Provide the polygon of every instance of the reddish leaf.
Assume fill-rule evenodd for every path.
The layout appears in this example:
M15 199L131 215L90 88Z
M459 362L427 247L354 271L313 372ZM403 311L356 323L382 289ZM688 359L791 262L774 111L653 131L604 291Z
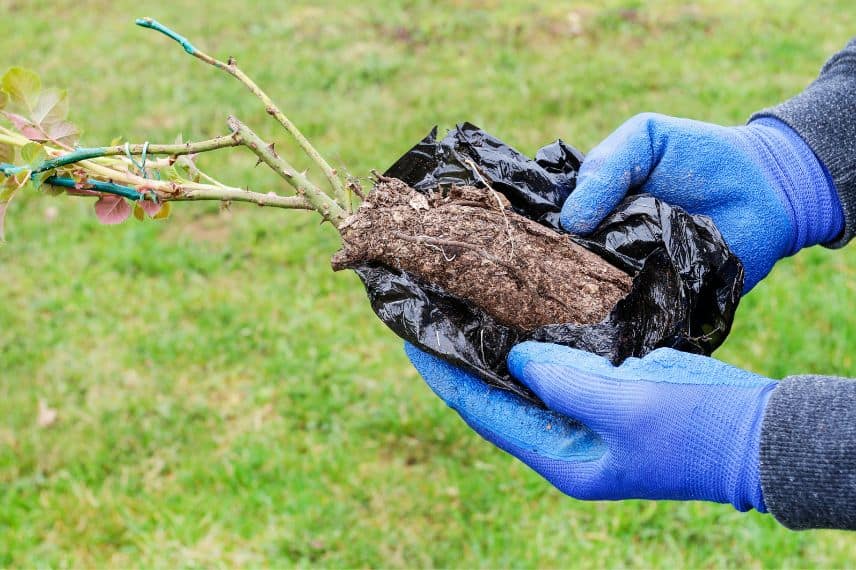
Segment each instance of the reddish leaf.
M79 138L80 132L74 124L66 121L61 121L54 123L46 124L46 135L48 140L68 146L73 146Z
M163 205L159 202L155 202L149 199L139 200L138 204L149 217L154 217L160 210Z
M41 142L52 142L61 144L67 146L73 146L78 140L80 133L77 127L72 123L65 121L61 121L40 126L34 123L22 116L14 113L3 111L2 113L15 127L21 134L32 141Z
M3 114L15 127L22 135L29 139L34 141L43 142L47 140L47 136L23 116L8 112L3 112Z
M109 225L119 224L126 220L130 215L132 210L130 205L123 197L109 194L104 194L96 202L94 206L96 215L101 223Z
M31 112L30 117L35 124L44 125L57 123L65 120L68 114L68 98L65 90L51 89L45 89L40 94L34 107Z

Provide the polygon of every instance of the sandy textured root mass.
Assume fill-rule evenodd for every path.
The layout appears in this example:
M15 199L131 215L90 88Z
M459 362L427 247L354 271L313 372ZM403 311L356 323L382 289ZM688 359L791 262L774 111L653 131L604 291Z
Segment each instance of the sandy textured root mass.
M398 179L386 179L377 185L359 210L339 227L344 247L331 259L334 270L350 268L369 261L400 269L427 282L438 285L455 296L470 301L504 324L528 331L543 325L560 323L591 324L601 321L630 289L631 279L626 274L563 235L511 211L506 198L491 190L472 187L455 187L444 193L436 192L429 196L416 192Z

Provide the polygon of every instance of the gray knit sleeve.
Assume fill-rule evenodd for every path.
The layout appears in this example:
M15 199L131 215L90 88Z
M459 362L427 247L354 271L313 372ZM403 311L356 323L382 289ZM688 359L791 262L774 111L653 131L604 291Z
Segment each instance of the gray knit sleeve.
M829 171L840 197L845 215L845 229L839 238L827 245L831 247L842 247L856 235L856 38L843 49L833 56L822 69L819 77L800 94L777 106L757 113L750 120L765 116L775 117L784 122L800 134Z
M791 529L830 528L856 530L856 380L829 377L799 376L782 380L772 394L766 409L762 427L760 453L762 489L767 507L777 520Z

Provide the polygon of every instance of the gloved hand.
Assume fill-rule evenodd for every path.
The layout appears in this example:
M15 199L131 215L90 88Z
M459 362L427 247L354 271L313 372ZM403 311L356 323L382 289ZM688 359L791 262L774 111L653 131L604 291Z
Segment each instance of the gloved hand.
M843 230L843 211L830 175L801 138L785 124L775 118L762 118L740 127L727 127L655 114L641 114L630 119L588 154L580 170L577 188L565 202L560 221L568 232L584 235L592 231L629 192L646 192L692 213L710 216L732 250L743 262L745 270L744 294L768 274L777 260L795 253L804 247L831 241Z
M699 500L730 503L742 511L753 508L766 513L760 482L759 463L760 430L765 407L776 382L710 358L661 348L642 358L630 358L617 368L604 358L582 351L551 344L527 342L515 347L508 357L509 371L543 400L550 410L542 409L509 392L490 387L477 378L407 344L406 353L431 388L481 436L524 462L564 493L576 498L589 500L650 499Z

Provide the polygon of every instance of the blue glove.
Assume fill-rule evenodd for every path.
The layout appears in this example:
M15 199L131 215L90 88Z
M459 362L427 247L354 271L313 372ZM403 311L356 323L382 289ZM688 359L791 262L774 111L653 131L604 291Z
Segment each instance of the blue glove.
M741 512L753 508L766 513L760 482L759 461L760 432L765 407L776 382L709 358L661 348L641 359L630 358L617 368L600 356L552 344L526 342L514 348L508 357L509 371L543 400L550 410L543 410L513 394L489 386L473 376L407 344L406 351L412 362L431 388L485 439L524 462L564 493L579 499L593 500L646 499L703 500L733 504Z
M833 240L843 229L843 211L829 173L802 139L785 124L775 118L760 118L743 127L727 127L653 114L641 114L632 118L589 153L580 170L577 188L565 202L561 215L561 223L568 232L584 235L592 231L629 192L645 192L693 213L711 217L732 250L743 262L745 270L744 294L769 273L776 261L809 246Z

